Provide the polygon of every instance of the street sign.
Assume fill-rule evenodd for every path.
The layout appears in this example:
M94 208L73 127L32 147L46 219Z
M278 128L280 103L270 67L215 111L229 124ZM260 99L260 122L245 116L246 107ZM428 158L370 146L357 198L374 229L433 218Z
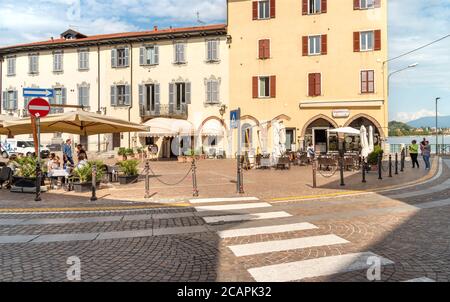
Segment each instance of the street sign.
M24 88L23 91L23 96L26 97L41 97L50 98L54 97L54 90L52 89L48 89L30 88Z
M37 118L42 118L48 115L50 111L50 104L45 99L39 98L35 98L30 101L28 105L28 110L31 115Z
M238 109L230 112L230 125L231 129L237 129L239 128L240 114L240 109Z

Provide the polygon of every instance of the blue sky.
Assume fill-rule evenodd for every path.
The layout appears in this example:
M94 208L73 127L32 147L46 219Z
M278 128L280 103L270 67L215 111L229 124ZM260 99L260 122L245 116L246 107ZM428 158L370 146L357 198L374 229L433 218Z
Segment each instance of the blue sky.
M90 0L2 0L0 11L0 46L47 39L57 36L70 26L86 34L96 34L151 29L155 24L159 27L197 25L197 11L202 21L208 23L218 23L225 22L226 14L226 0L112 0L108 1ZM393 76L391 83L390 108L390 119L406 121L425 116L434 115L434 99L438 96L442 98L439 111L441 115L450 115L450 37L440 43L393 62L390 66L391 71L407 66L412 63L420 63L417 67ZM450 33L450 0L384 0L389 2L389 20L390 58L420 46Z

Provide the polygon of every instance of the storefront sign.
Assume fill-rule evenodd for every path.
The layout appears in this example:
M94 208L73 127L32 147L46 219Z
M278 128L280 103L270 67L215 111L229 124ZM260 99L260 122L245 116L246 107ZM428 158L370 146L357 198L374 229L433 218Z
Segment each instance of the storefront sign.
M346 109L341 109L337 110L333 110L332 114L333 118L348 118L350 115L350 110Z

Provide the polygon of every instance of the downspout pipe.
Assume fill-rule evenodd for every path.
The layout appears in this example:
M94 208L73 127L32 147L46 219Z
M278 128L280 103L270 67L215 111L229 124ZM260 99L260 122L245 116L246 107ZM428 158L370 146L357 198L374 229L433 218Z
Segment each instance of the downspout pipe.
M2 68L3 66L3 60L4 60L3 56L0 56L0 113L2 112L3 108L2 109L3 103L3 72Z
M131 42L130 45L130 89L130 105L128 108L128 121L131 122L131 111L133 107L133 84L133 46ZM131 148L131 132L129 132L128 135L128 148Z
M101 90L100 71L100 46L101 45L97 44L97 68L98 72L97 79L98 85L97 90L98 88L98 96L97 94L98 101L98 105L97 103L98 108L97 112L101 112ZM102 152L101 151L101 138L100 133L97 138L98 140L98 153Z

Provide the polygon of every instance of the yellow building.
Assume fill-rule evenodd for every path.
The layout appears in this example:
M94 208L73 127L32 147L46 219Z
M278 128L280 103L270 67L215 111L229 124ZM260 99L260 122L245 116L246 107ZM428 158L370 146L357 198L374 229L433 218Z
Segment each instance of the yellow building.
M362 125L374 127L378 142L383 142L388 134L387 87L387 59L388 55L387 22L387 0L228 0L228 33L232 42L230 46L230 105L232 109L241 107L245 146L252 150L272 152L272 121L282 121L287 130L286 148L290 150L303 148L311 143L321 152L337 150L337 137L329 136L326 129L349 125L358 129ZM358 148L358 137L346 139L346 149Z

